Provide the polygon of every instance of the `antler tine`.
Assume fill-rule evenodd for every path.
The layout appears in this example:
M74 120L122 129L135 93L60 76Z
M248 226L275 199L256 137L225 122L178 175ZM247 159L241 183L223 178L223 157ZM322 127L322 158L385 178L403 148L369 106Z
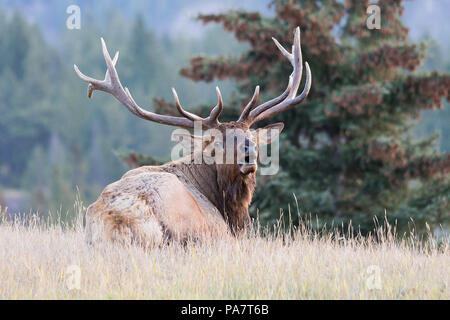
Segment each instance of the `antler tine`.
M297 26L294 37L294 42L292 51L293 59L291 63L293 67L293 82L291 91L289 97L288 95L288 100L290 97L290 99L294 98L299 88L302 76L302 68L303 70L302 61L302 57L300 39L300 28L298 27Z
M303 69L301 48L300 41L300 29L298 26L295 31L294 40L292 47L292 53L290 53L274 38L272 38L275 44L284 56L289 60L293 67L293 71L289 79L288 87L280 96L269 101L257 107L251 111L245 121L250 125L256 122L273 116L291 108L305 99L310 91L311 85L311 71L307 62L305 62L307 74L306 75L305 87L300 95L296 97L297 92L301 82Z
M89 83L88 88L88 96L91 100L94 89L95 90L100 90L105 91L106 87L111 81L111 80L108 67L107 69L104 80L98 80L85 75L80 71L78 67L74 63L74 67L75 71L80 78L85 81ZM112 61L113 68L116 64L118 60L119 55L119 51L117 51Z
M295 106L304 100L308 96L311 86L311 78L312 80L311 71L309 65L306 61L305 63L306 69L306 77L305 86L303 90L300 95L291 100L287 99L275 106L263 112L256 116L252 123L268 118L272 117L291 108Z
M275 44L284 56L292 63L293 63L292 55L280 44L276 38L272 37L272 41L273 40Z
M177 94L175 89L173 87L172 90L176 106L181 115L193 121L201 121L204 119L183 109L181 105Z
M110 56L105 41L101 37L102 51L107 67L104 80L100 80L89 77L83 74L75 64L74 67L76 73L84 81L89 83L88 90L88 97L91 98L94 91L98 90L106 92L112 95L126 107L130 112L143 119L163 124L188 128L194 128L194 123L193 116L189 117L177 117L157 114L143 109L137 104L131 95L130 91L126 88L124 89L121 83L117 72L115 66L118 60L119 55L118 51L112 60Z
M238 120L238 122L242 122L246 121L248 117L250 112L256 104L259 97L260 87L258 86L260 85L256 86L254 93L251 99L242 112Z
M204 119L183 109L180 103L175 89L172 89L177 109L183 117L177 117L157 114L141 108L134 100L128 88L122 86L117 72L115 68L119 55L118 51L112 60L110 56L105 41L101 37L102 51L107 67L104 80L100 80L89 77L82 73L76 65L74 65L75 72L83 80L89 83L88 88L88 97L91 98L94 91L98 90L106 92L112 95L126 107L130 112L143 119L163 124L188 128L194 128L194 121L201 121L204 127L211 127L219 125L218 118L223 109L223 103L220 91L217 87L218 103L211 112L209 117Z
M216 90L218 101L217 105L212 109L209 116L204 120L206 126L213 127L218 125L221 123L217 120L223 110L223 101L222 96L220 90L218 86L216 86Z
M207 118L203 118L187 111L183 109L181 105L177 93L173 87L172 90L174 97L176 106L180 114L193 121L201 121L203 126L209 128L215 127L221 123L217 120L223 109L223 101L220 89L216 86L216 90L218 98L218 102L216 106L211 110L210 114Z
M111 59L105 42L103 38L101 38L101 42L103 55L107 66L107 72L106 70L105 80L111 80L109 81L112 85L113 82L118 82L120 83L117 72L115 68L115 65Z
M248 118L253 119L259 114L279 103L283 101L289 94L291 90L292 86L293 77L291 76L290 75L288 85L284 92L279 96L262 104L251 111L248 117Z

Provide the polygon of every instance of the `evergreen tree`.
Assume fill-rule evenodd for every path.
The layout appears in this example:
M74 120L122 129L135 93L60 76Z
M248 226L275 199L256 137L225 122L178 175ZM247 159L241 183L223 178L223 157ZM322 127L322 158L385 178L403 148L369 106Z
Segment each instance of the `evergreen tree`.
M450 100L450 75L436 72L419 74L415 71L424 59L426 47L408 41L408 31L399 20L403 10L402 0L389 0L377 2L381 9L381 29L369 30L366 26L368 0L327 0L298 1L280 0L271 4L275 17L265 17L256 12L231 11L221 14L201 15L197 18L205 23L219 23L239 40L250 44L250 49L238 57L230 56L211 57L199 56L192 59L189 67L180 70L183 75L196 81L211 81L215 79L232 79L237 80L242 99L247 101L255 86L260 85L264 102L280 94L284 89L290 66L274 45L270 37L275 37L288 48L296 26L300 26L303 57L311 67L313 78L312 89L306 102L288 112L284 112L270 121L283 121L285 125L280 151L281 171L274 177L260 177L253 208L261 209L261 216L269 219L278 218L280 209L294 204L294 193L302 213L317 214L322 223L346 224L351 220L365 232L372 228L373 216L382 216L398 220L399 226L405 226L411 216L418 227L427 220L437 224L449 222L450 154L439 155L433 151L434 138L419 141L413 140L410 129L422 110L440 108L443 97ZM228 106L234 120L241 109Z
M0 43L0 167L0 185L19 186L21 176L26 166L31 151L36 143L43 141L49 137L48 121L49 115L47 100L50 96L51 88L48 84L53 76L55 71L51 68L51 63L55 56L54 52L43 44L42 36L38 29L34 29L28 25L22 16L17 12L7 19L0 13L1 26Z
M448 125L450 122L450 104L446 101L442 110L423 110L421 113L421 119L418 125L413 131L419 136L424 136L439 133L439 141L437 148L442 152L450 152L450 126ZM444 49L440 44L432 40L428 34L423 39L429 43L430 48L428 52L427 57L422 67L425 70L436 70L436 69L447 72L450 72L450 58L445 54Z

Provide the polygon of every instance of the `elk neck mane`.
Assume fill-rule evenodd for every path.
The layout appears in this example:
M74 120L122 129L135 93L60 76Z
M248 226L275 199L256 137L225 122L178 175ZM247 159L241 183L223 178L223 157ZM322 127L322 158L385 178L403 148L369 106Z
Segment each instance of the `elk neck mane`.
M197 164L180 159L163 165L163 170L174 174L191 184L205 196L220 212L229 225L232 231L235 232L245 228L250 223L250 219L248 209L251 202L256 185L256 180L255 173L251 173L247 175L236 174L236 170L233 165L228 165L224 164L220 165L203 163Z

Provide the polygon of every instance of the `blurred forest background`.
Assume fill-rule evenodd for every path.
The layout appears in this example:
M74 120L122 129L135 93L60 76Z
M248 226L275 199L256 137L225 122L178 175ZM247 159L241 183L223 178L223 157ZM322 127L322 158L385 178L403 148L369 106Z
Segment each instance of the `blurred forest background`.
M80 196L85 204L92 202L106 185L118 179L129 168L120 156L132 151L166 161L173 144L170 140L170 128L138 119L107 94L95 93L92 101L86 97L86 84L77 77L72 68L75 62L85 74L98 78L104 78L105 66L100 47L100 36L105 39L111 52L120 51L118 70L122 80L132 91L136 101L150 109L155 106L154 98L172 101L170 87L176 87L184 106L214 106L216 99L214 87L219 84L225 101L225 107L237 109L247 96L241 92L242 86L234 77L214 77L208 82L196 82L180 74L180 69L188 67L192 57L197 55L238 57L252 47L246 41L238 42L233 34L225 31L220 24L204 24L194 18L200 13L217 13L240 9L259 12L263 16L276 20L276 5L268 6L272 1L208 1L204 0L182 1L143 0L121 1L0 0L0 205L8 208L9 213L37 211L43 213L61 211L70 213L76 197ZM426 43L426 57L415 72L419 73L436 70L441 73L450 72L450 40L448 36L450 1L443 0L407 1L401 20L409 30L409 41ZM450 153L450 105L443 100L443 109L420 111L420 117L410 131L418 140L437 135L431 149L438 154ZM252 215L258 209L268 221L279 217L281 208L286 212L289 205L294 206L294 193L298 200L302 213L328 215L329 211L308 207L308 192L292 190L270 204L259 196L252 208ZM81 10L81 30L70 30L66 28L67 6L77 4ZM448 189L441 188L439 196L447 204L439 212L445 219L435 220L437 224L445 222L448 217ZM378 207L376 212L366 212L370 221L372 215L384 215L384 210ZM319 70L312 67L313 77ZM305 52L305 60L310 60Z

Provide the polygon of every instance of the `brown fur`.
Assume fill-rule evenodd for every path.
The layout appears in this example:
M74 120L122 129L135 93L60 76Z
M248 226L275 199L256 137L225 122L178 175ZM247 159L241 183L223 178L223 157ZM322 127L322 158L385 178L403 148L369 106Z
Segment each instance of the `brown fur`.
M177 162L173 162L162 166L162 170L181 176L192 183L201 193L205 195L208 199L219 211L227 222L232 232L235 233L245 229L250 226L250 217L248 211L256 185L255 173L251 173L245 176L240 175L235 165L227 165L187 164Z
M251 222L248 209L251 202L256 183L254 172L246 175L242 175L237 164L195 164L192 159L188 164L186 158L159 166L147 166L129 171L118 181L106 187L97 201L88 208L86 236L90 243L102 238L123 243L136 242L146 246L158 245L168 240L185 241L192 239L206 239L227 237L227 233L236 234L250 227ZM225 130L236 127L233 122L220 126L225 136Z

